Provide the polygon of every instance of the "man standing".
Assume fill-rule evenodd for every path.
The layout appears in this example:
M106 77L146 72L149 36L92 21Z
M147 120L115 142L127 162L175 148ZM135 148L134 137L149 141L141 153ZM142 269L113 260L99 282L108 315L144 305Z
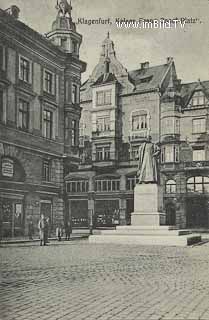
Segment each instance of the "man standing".
M43 214L42 213L38 224L39 232L40 242L40 246L45 245L46 245L45 232L44 233L45 229L45 219Z

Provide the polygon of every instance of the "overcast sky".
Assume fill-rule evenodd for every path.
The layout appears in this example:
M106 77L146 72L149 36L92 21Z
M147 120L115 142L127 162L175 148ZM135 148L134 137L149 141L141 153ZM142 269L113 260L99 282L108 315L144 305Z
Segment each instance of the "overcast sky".
M97 19L100 17L103 19L111 18L112 25L95 25L89 26L81 24L77 26L77 31L83 35L83 42L80 54L81 59L87 62L88 66L87 71L83 77L84 81L91 72L98 60L101 49L101 44L105 37L108 31L110 31L110 38L114 41L117 57L124 66L129 70L140 68L140 62L149 61L151 65L163 64L168 56L174 57L178 76L185 82L196 81L199 77L202 81L209 79L209 0L99 0L72 0L73 10L72 15L75 22L78 18L93 19ZM34 29L42 33L49 32L52 22L56 16L56 0L12 0L11 3L7 0L0 0L0 7L5 9L11 4L16 4L20 9L20 19ZM116 17L129 19L148 18L180 18L184 17L189 18L198 19L196 23L188 24L183 29L179 26L177 29L130 29L126 30L117 28L114 22Z

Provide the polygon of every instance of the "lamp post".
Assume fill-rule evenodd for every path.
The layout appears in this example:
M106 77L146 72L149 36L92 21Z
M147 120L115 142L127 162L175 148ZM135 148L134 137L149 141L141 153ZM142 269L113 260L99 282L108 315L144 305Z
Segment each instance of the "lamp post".
M94 191L90 191L88 194L88 212L89 228L89 232L92 236L93 233L94 219L94 205L95 197L95 193Z

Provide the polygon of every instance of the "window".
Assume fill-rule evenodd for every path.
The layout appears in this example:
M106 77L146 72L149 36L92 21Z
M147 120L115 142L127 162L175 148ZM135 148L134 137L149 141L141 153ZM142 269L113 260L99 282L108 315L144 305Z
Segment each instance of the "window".
M0 90L0 122L4 121L3 120L4 108L3 104L4 104L3 94L3 90Z
M161 161L162 163L175 162L179 162L179 146L177 145L168 145L163 147L162 146L161 155Z
M132 129L133 131L147 129L147 115L143 114L145 115L133 115L132 118Z
M18 127L24 130L28 130L29 128L29 104L28 102L21 99L19 100L19 104L18 121Z
M45 110L44 109L43 116L43 136L46 138L51 139L52 137L53 120L53 113L51 111Z
M71 136L71 144L72 146L76 146L77 138L77 133L76 135L77 131L77 125L76 120L72 120Z
M200 118L198 119L193 119L192 122L192 129L193 133L204 133L206 130L206 119L204 118Z
M110 117L106 117L104 118L98 118L97 121L97 131L100 132L110 131Z
M30 62L30 61L22 57L20 57L19 70L20 71L19 74L19 78L24 81L28 83L31 82L30 75L31 77Z
M190 101L190 105L193 106L201 106L206 104L207 102L207 100L205 96L202 91L198 91L194 93Z
M180 132L180 123L179 119L173 118L174 117L170 117L168 118L164 118L162 121L162 133L165 134L179 134Z
M67 49L67 38L61 38L61 46L63 49Z
M73 181L67 182L67 192L74 193L81 192L79 193L88 192L89 188L89 184L87 180L71 180Z
M199 149L193 149L193 161L205 161L205 149L203 148Z
M45 160L43 162L43 181L49 182L51 179L51 166L49 161Z
M139 181L138 177L136 176L132 177L127 177L126 182L126 189L130 191L134 190L134 188Z
M120 179L100 179L95 181L96 189L97 192L108 192L119 191L120 189Z
M78 86L75 84L73 84L72 87L72 103L78 103Z
M96 150L96 161L110 160L110 147L108 146L106 147L97 147Z
M187 180L187 192L190 193L194 192L201 193L208 193L209 191L209 177L199 176L194 176L196 177L192 177Z
M54 79L54 75L50 72L46 71L44 71L44 90L48 93L53 94L54 92L54 87L53 89L54 84L53 77Z
M173 180L168 180L166 183L166 193L170 194L172 193L176 193L176 182Z
M72 41L72 51L73 53L77 53L77 41L73 40Z
M104 105L109 105L111 104L111 100L112 90L108 90L104 91L100 91L96 93L96 104L97 106Z

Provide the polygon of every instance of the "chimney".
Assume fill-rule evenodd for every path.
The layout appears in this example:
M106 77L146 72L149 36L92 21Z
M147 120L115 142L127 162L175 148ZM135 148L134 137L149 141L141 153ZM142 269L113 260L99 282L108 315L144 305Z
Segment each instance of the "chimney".
M166 62L167 64L171 64L169 63L173 62L173 57L167 57Z
M19 18L19 14L20 10L17 6L13 5L11 7L5 10L7 13L11 15L14 19L18 19Z
M142 63L141 64L141 69L145 69L149 68L149 62L147 61Z

